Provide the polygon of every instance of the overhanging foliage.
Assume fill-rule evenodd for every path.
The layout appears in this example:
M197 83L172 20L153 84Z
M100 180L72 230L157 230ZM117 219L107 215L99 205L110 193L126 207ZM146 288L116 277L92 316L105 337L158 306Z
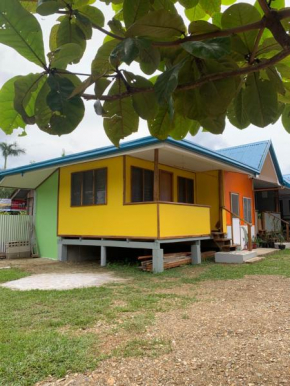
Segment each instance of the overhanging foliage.
M82 120L85 111L84 100L95 100L95 112L103 116L105 132L117 147L120 140L138 130L139 118L146 119L152 136L163 139L170 135L178 140L184 138L189 131L194 136L200 128L215 134L223 133L227 116L234 126L242 130L252 124L261 128L274 123L281 117L286 130L290 133L290 9L285 7L285 0L257 0L254 5L231 0L100 0L115 11L115 15L104 28L105 19L95 0L0 0L0 42L13 48L21 55L41 68L39 73L13 77L0 90L0 128L8 134L17 128L36 123L40 129L49 133L59 135L71 133ZM91 68L91 74L84 79L66 69L68 65L80 62L86 49L86 41L91 39L93 28L103 32L105 37L102 45L97 49ZM45 16L55 14L59 16L50 33L50 51L45 58L41 27L33 12ZM132 62L139 63L141 72L137 74L127 71ZM86 93L87 88L94 84L95 94ZM221 5L227 5L223 13Z

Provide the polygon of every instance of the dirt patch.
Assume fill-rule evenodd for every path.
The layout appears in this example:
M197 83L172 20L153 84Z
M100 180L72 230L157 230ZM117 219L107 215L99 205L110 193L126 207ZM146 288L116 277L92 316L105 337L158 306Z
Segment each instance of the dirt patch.
M201 282L198 286L196 295L198 300L186 309L157 314L156 323L139 334L140 339L151 341L157 339L170 340L172 351L154 358L148 356L125 358L112 358L102 362L96 370L85 375L81 374L70 375L59 381L50 380L37 384L42 386L65 385L97 385L101 386L114 385L118 386L145 385L189 385L193 386L238 385L243 386L290 385L290 279L276 276L250 276L240 280L214 281Z

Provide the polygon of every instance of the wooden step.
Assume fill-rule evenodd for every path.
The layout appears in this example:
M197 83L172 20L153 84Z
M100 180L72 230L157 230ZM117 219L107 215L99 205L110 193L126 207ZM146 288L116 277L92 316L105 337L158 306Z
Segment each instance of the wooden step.
M202 252L201 254L201 258L204 259L211 258L215 256L216 251L205 251L207 252Z
M236 244L233 244L229 245L223 245L221 248L221 250L225 252L230 251L234 251L238 248L236 247L240 247L240 245Z
M220 238L218 239L214 239L214 241L219 242L227 242L233 240L229 238Z

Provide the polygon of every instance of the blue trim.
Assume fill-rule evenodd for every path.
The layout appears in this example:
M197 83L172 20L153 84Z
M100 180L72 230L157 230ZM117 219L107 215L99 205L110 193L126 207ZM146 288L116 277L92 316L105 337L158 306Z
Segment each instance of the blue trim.
M78 153L41 162L23 166L7 170L0 172L0 182L4 177L21 173L22 175L26 172L55 167L55 168L74 163L87 161L110 156L117 155L122 152L137 149L141 149L150 146L158 144L166 143L179 148L190 151L192 152L237 168L251 174L257 175L259 171L247 165L238 162L231 158L218 153L214 151L195 144L186 140L180 141L176 141L171 138L161 141L152 137L146 137L140 139L123 143L118 149L114 146L109 146L84 152Z

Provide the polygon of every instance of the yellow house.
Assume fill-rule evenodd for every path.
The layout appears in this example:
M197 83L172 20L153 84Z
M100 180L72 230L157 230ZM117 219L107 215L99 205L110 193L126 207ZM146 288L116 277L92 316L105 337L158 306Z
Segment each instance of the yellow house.
M223 231L226 227L226 216L222 208L224 204L224 174L230 172L253 176L253 169L218 153L187 141L175 141L171 139L160 141L150 137L122 144L119 149L112 146L34 164L1 173L0 177L1 181L0 186L35 189L40 194L36 196L38 214L36 210L36 232L40 240L45 223L55 224L56 231L52 235L49 227L46 231L43 242L55 243L58 236L58 258L63 261L67 260L68 245L95 246L101 247L101 264L106 265L106 247L117 247L151 249L153 256L153 270L160 273L163 269L163 245L170 243L186 243L191 245L193 263L200 263L200 244L202 240L210 239L213 231ZM48 201L55 193L57 210L50 210ZM56 181L53 188L51 183L45 191L45 186L53 177Z

